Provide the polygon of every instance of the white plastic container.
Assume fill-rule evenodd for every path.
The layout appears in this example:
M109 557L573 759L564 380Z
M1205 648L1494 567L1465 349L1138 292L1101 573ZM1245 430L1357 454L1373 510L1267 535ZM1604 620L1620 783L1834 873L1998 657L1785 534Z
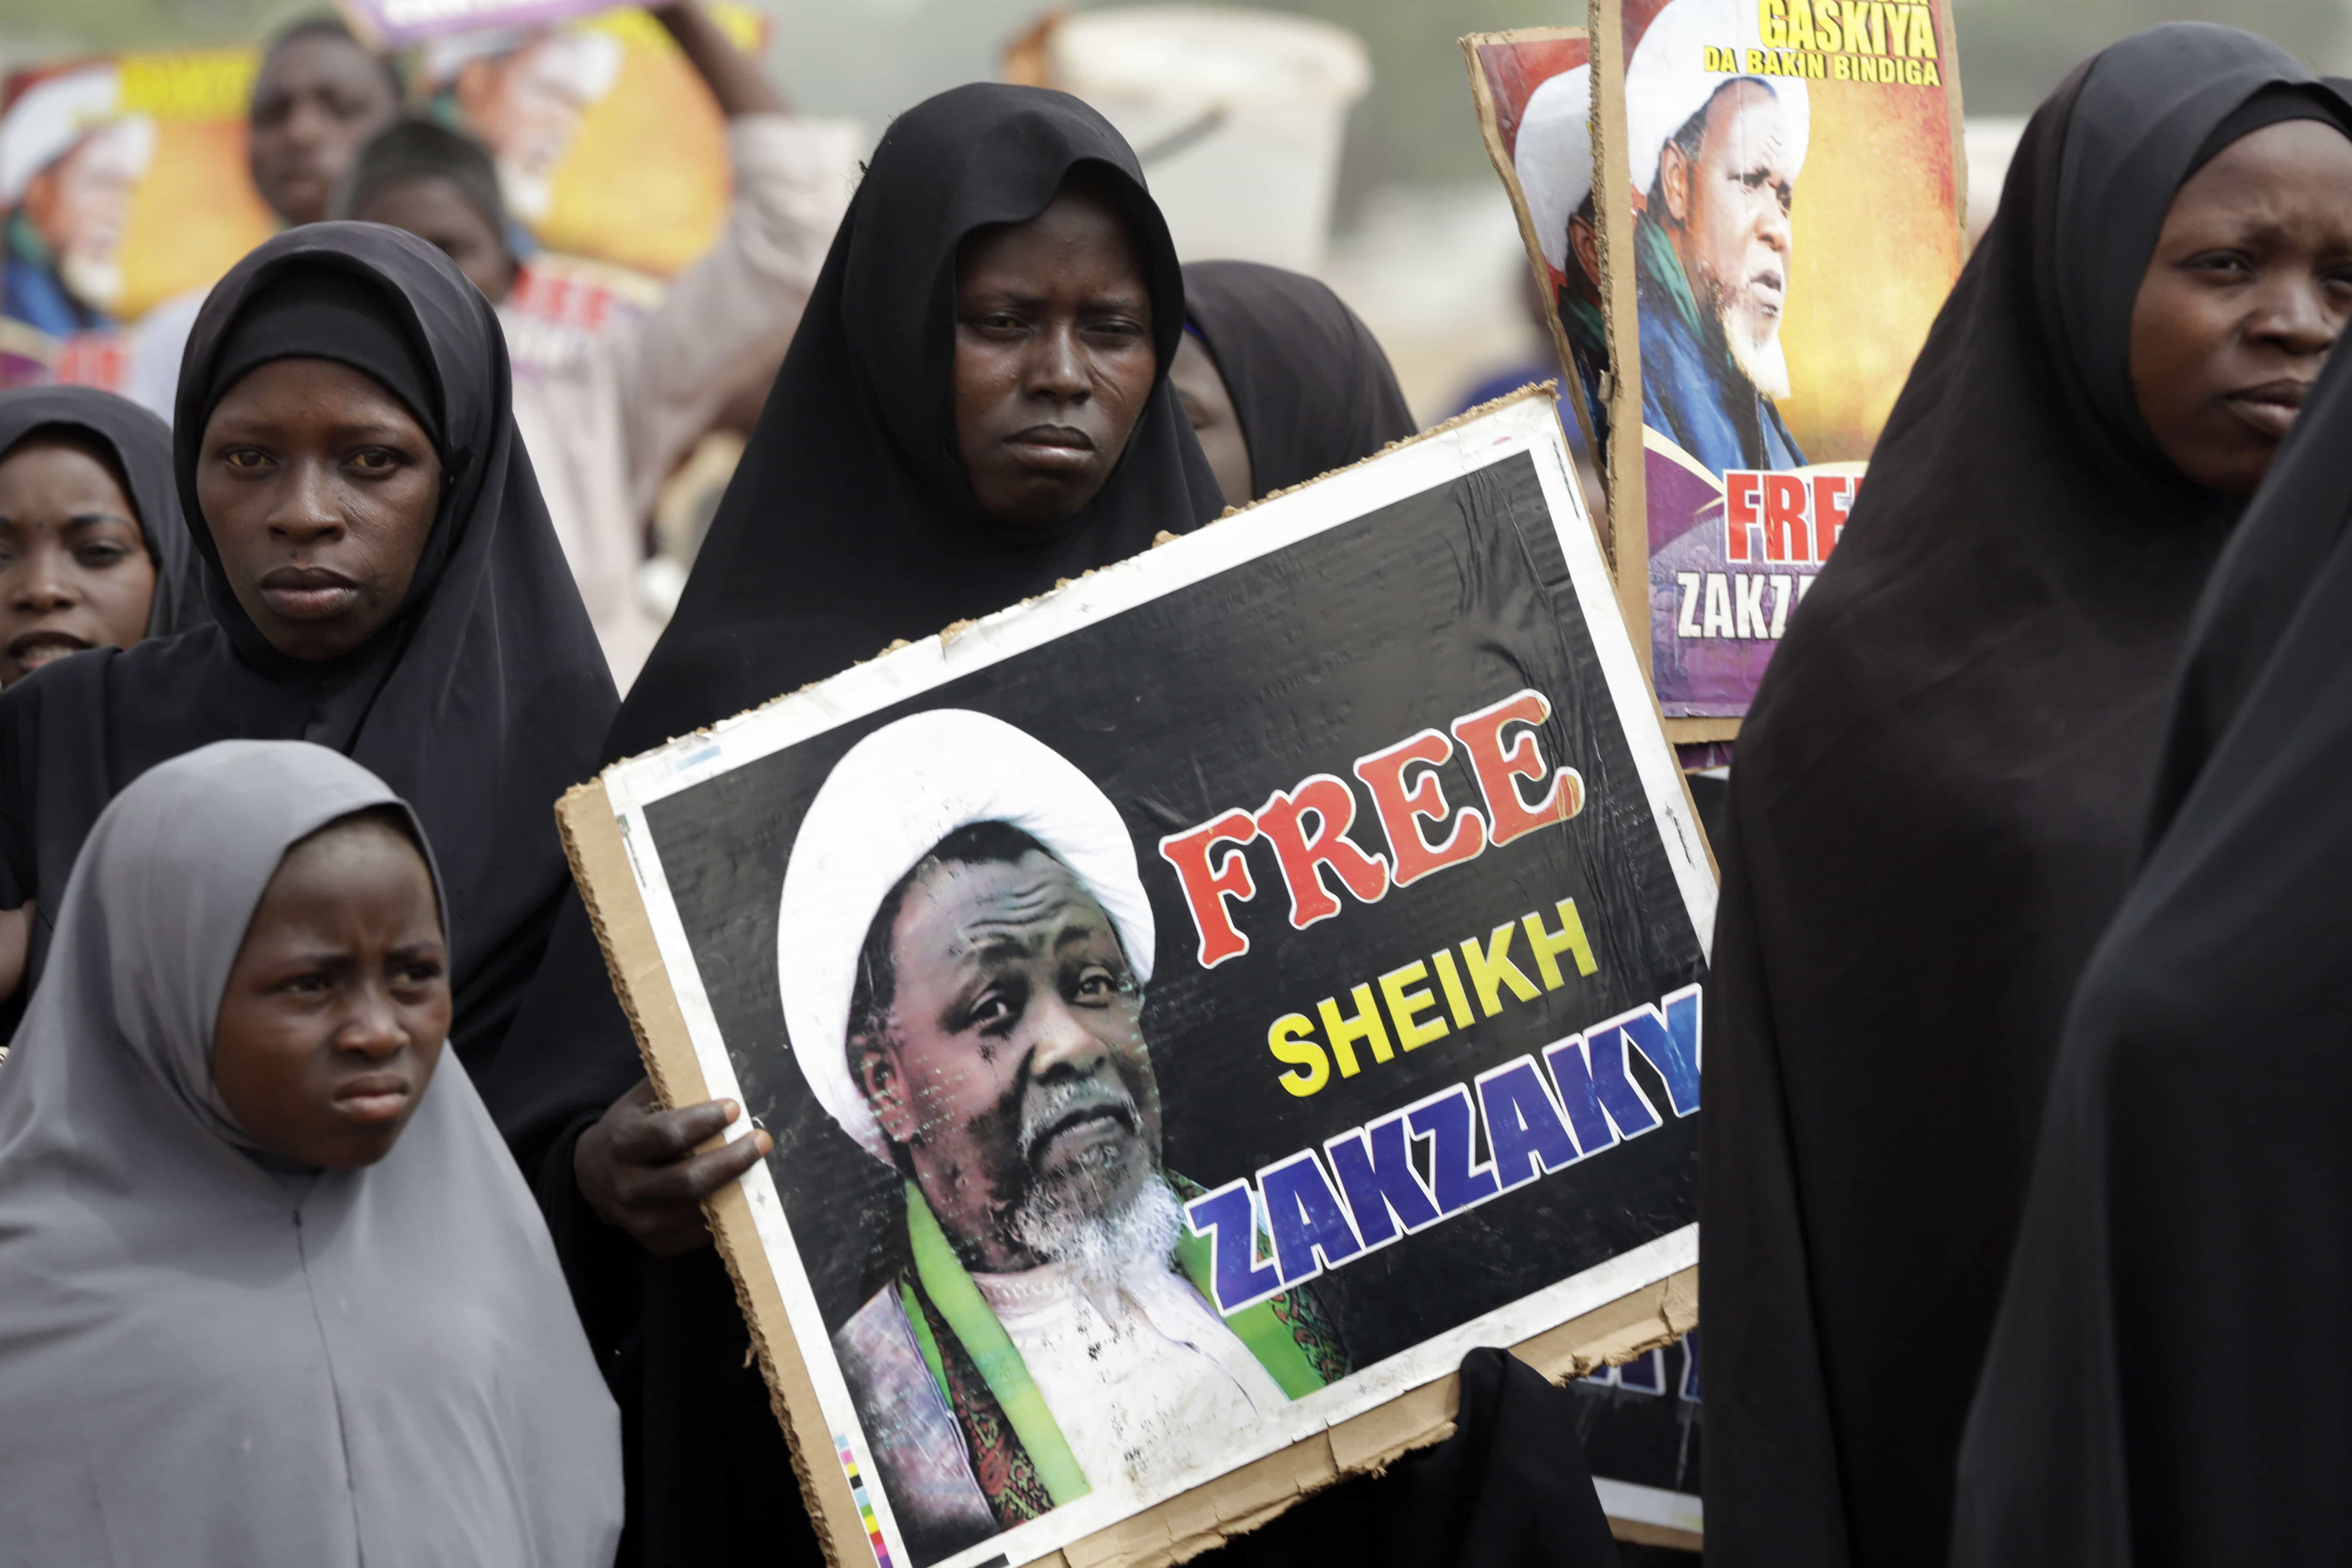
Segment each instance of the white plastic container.
M1371 83L1369 55L1358 36L1333 24L1280 14L1223 7L1154 5L1083 11L1061 20L1045 42L1046 81L1089 101L1118 127L1136 149L1183 258L1238 258L1314 272L1323 261L1348 110Z

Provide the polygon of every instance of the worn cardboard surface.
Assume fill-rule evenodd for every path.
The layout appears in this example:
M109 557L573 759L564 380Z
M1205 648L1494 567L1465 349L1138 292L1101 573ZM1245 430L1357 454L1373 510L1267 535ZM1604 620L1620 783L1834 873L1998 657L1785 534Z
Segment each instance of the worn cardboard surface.
M951 632L913 645L618 767L567 795L559 812L576 875L651 1073L666 1105L721 1094L738 1099L778 1138L778 1152L709 1205L799 1479L834 1563L921 1563L903 1547L884 1466L860 1425L824 1335L866 1288L821 1255L831 1236L794 1228L794 1214L821 1215L827 1233L874 1231L851 1188L861 1155L793 1099L799 1069L772 1077L760 981L728 932L774 903L774 868L786 861L800 801L836 767L845 745L935 703L1025 716L1125 809L1131 778L1189 722L1181 713L1151 717L1134 740L1094 746L1083 726L1055 729L1063 707L1100 711L1096 692L1145 680L1169 662L1154 637L1197 643L1212 625L1245 648L1250 597L1329 626L1331 654L1398 652L1381 627L1349 630L1365 603L1412 617L1424 611L1409 591L1345 584L1342 563L1398 551L1396 571L1416 581L1415 530L1530 526L1534 496L1551 509L1536 577L1562 599L1525 625L1548 627L1566 605L1591 649L1559 667L1591 683L1539 727L1552 747L1580 747L1590 805L1545 835L1568 832L1594 867L1635 856L1600 882L1575 882L1601 963L1582 1003L1575 983L1520 1025L1490 1011L1481 1034L1330 1079L1353 1099L1266 1098L1277 1063L1246 1033L1297 990L1347 986L1315 975L1317 964L1342 963L1341 982L1401 939L1423 948L1473 921L1480 882L1349 905L1310 942L1246 909L1253 941L1272 944L1257 968L1192 972L1193 933L1163 867L1150 885L1162 926L1144 1018L1169 1109L1168 1162L1207 1185L1518 1047L1507 1028L1600 1030L1601 1014L1655 993L1666 973L1703 974L1713 872L1621 626L1612 626L1610 580L1576 500L1566 452L1548 400L1518 398L1229 521ZM1394 1255L1321 1260L1356 1368L1300 1396L1241 1461L1183 1471L1167 1496L1105 1473L1096 1490L968 1548L933 1555L951 1566L1059 1559L1071 1566L1181 1563L1348 1474L1378 1468L1450 1430L1455 1395L1451 1368L1469 1343L1503 1343L1556 1379L1622 1359L1685 1331L1695 1319L1696 1032L1686 1103L1645 1055L1639 1064L1658 1119L1558 1167L1529 1165L1493 1206L1396 1240ZM1265 756L1194 752L1192 769L1305 772L1305 760L1361 748L1346 719L1286 696L1270 711L1307 721ZM1460 1300L1402 1302L1381 1282L1465 1247L1495 1270ZM1570 838L1538 837L1515 860L1508 847L1488 852L1497 872L1520 866L1531 888L1556 889ZM1412 701L1370 668L1352 688L1360 703ZM1442 672L1448 641L1441 614L1417 664ZM1569 1254L1605 1262L1533 1293ZM1260 668L1266 658L1217 658L1202 668ZM1465 775L1444 775L1455 801L1476 799ZM1441 684L1432 713L1468 701ZM1334 594L1337 620L1311 611L1317 594ZM1132 677L1114 667L1123 647L1138 649ZM1206 784L1211 805L1243 785ZM1195 605L1223 605L1223 620L1203 620Z

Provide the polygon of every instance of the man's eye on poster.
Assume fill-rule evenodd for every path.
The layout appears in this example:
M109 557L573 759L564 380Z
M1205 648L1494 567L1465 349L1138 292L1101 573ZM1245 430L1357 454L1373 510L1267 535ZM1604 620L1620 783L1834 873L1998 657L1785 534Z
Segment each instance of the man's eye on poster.
M1332 1434L1447 1377L1474 1345L1507 1345L1560 1376L1687 1329L1711 869L1623 628L1549 399L1529 395L973 626L916 645L612 771L566 802L581 873L666 1090L736 1097L776 1145L716 1215L813 1479L813 1499L838 1548L916 1565L1027 1562L1116 1529L1199 1488L1226 1489L1160 1521L1171 1549L1203 1520L1265 1511L1248 1467L1274 1456L1326 1480L1437 1434L1444 1412L1395 1415L1397 1442L1362 1452Z

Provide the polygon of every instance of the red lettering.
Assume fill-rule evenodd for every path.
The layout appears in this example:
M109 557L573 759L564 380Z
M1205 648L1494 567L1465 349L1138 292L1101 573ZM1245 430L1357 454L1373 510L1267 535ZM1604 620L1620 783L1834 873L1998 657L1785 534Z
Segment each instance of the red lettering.
M1849 476L1816 475L1812 481L1816 561L1826 562L1842 534L1853 500L1857 481Z
M1291 924L1300 930L1341 912L1341 904L1319 874L1327 867L1347 890L1364 902L1378 901L1387 889L1388 866L1382 858L1368 855L1346 837L1357 806L1350 786L1331 774L1317 774L1304 780L1290 793L1276 791L1255 815L1256 826L1275 849L1291 900ZM1317 818L1311 837L1305 829L1305 818L1310 815Z
M1805 517L1807 489L1803 479L1784 472L1763 475L1764 542L1766 561L1780 562L1808 559L1810 554Z
M1199 963L1205 969L1248 952L1249 941L1234 924L1224 900L1247 902L1255 891L1245 858L1237 847L1223 853L1220 863L1214 847L1221 843L1240 846L1258 837L1258 826L1249 813L1236 808L1190 830L1161 838L1159 852L1176 870L1200 939Z
M1469 758L1485 798L1490 842L1498 847L1540 827L1567 821L1581 811L1585 794L1580 776L1574 768L1562 767L1550 777L1548 789L1538 803L1530 806L1519 794L1518 779L1544 782L1547 772L1533 729L1549 718L1550 705L1540 693L1529 688L1493 705L1455 720L1451 727ZM1512 723L1529 725L1531 731L1518 735L1507 750L1502 742L1502 730Z
M1758 509L1761 474L1756 471L1732 469L1725 474L1725 512L1727 530L1727 556L1730 562L1746 562L1751 559L1749 531L1759 523Z
M1451 811L1434 771L1423 772L1409 790L1403 783L1406 771L1418 765L1433 769L1452 756L1453 743L1440 731L1429 728L1402 742L1357 760L1352 771L1368 785L1390 847L1393 885L1403 887L1430 873L1476 857L1486 846L1486 823L1475 809L1465 808L1454 817L1453 829L1442 845L1431 845L1422 836L1419 818L1444 822Z

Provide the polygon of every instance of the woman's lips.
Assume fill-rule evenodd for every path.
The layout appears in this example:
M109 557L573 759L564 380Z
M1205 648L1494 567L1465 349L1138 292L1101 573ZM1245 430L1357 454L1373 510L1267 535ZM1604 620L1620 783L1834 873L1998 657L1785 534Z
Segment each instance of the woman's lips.
M2298 414L2309 384L2301 381L2281 380L2231 394L2225 400L2233 414L2243 422L2274 440L2283 437Z
M388 1074L373 1074L358 1077L337 1087L331 1100L334 1109L350 1120L372 1126L397 1120L413 1100L413 1089L405 1078Z
M293 620L314 620L332 617L347 609L358 597L358 586L344 575L324 567L280 566L265 574L257 584L263 596L281 616Z
M1085 432L1069 426L1038 426L1016 433L1007 440L1023 465L1032 469L1056 474L1078 473L1090 466L1097 453L1096 442Z
M86 650L93 646L89 641L73 634L52 628L41 628L22 634L8 644L7 653L20 667L27 671L76 652Z

